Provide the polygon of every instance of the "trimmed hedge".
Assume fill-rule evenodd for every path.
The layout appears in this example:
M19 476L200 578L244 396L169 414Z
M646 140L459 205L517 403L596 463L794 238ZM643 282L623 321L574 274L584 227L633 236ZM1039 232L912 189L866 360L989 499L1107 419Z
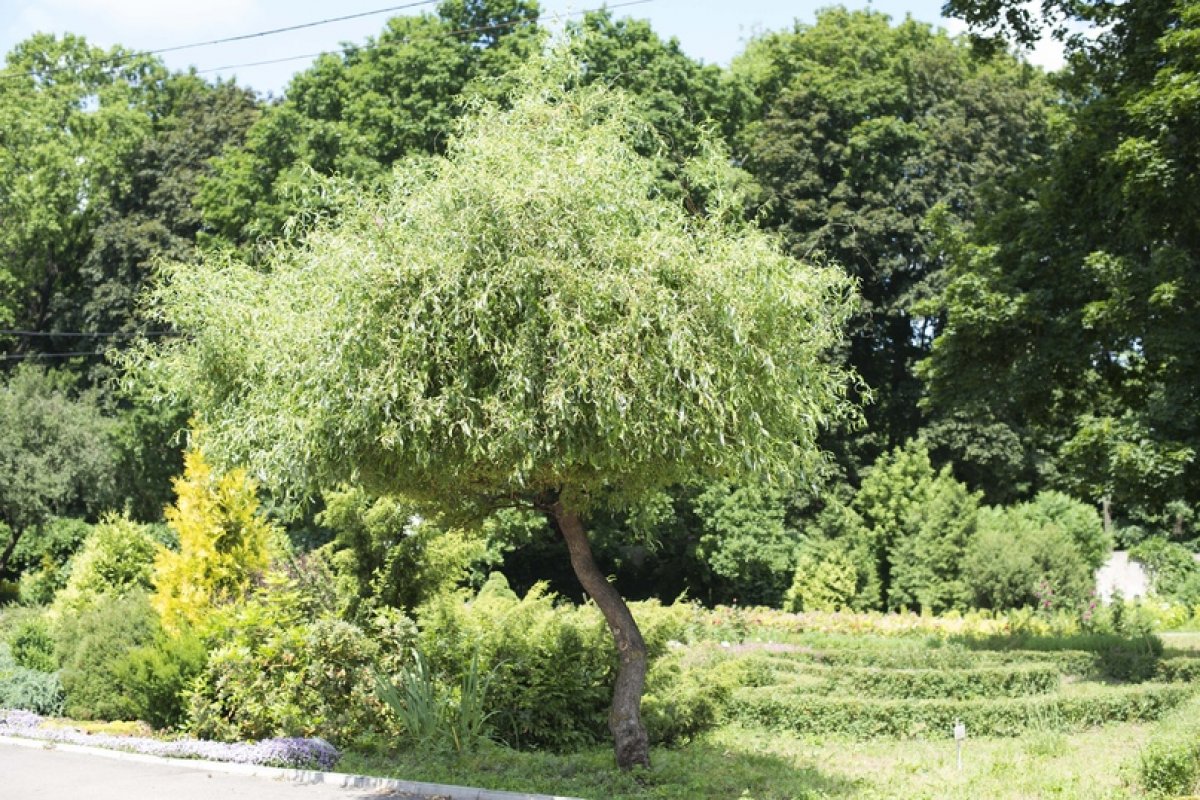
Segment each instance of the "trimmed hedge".
M1191 682L1200 680L1200 658L1190 657L1174 657L1163 659L1158 662L1156 680L1163 682Z
M778 687L741 689L733 694L728 707L729 717L742 723L806 734L842 735L858 739L889 738L942 738L951 736L956 719L965 723L971 736L1014 736L1030 729L1065 730L1119 721L1154 720L1193 694L1187 687L1149 684L1129 687L1104 687L1089 692L1017 698L958 700L913 700L825 697L791 692Z
M831 666L894 669L976 669L1009 665L1041 664L1053 666L1060 674L1084 677L1104 674L1101 657L1093 652L1072 650L1056 651L1032 651L1014 650L992 651L971 651L947 648L882 648L873 650L782 653L769 656L774 662L791 662L797 664L826 664Z
M877 668L850 668L831 671L830 694L841 692L853 693L870 697L905 699L955 699L959 700L1024 696L1049 693L1059 688L1061 677L1058 668L1052 665L1034 665L1030 664L982 667L967 669L939 669L889 670Z
M1138 760L1132 769L1137 785L1152 797L1172 797L1193 793L1200 788L1200 698L1195 698L1167 716L1154 732L1150 740L1139 753Z

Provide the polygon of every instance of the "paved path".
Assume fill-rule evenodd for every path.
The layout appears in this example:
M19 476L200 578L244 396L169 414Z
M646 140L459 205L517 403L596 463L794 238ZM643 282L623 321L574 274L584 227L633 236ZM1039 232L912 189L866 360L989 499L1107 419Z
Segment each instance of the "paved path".
M332 786L289 783L258 777L224 774L191 767L121 760L87 754L0 744L0 800L227 800L406 800L414 795L337 788Z

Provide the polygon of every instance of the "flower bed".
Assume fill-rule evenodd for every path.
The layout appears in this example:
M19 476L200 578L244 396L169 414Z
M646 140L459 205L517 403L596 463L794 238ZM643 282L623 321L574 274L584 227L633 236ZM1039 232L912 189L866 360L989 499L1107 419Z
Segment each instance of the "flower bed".
M338 761L341 753L332 745L321 738L273 738L255 742L227 743L188 739L162 740L140 737L127 737L102 734L87 734L74 729L50 728L43 725L43 718L29 711L0 711L0 735L15 736L64 743L99 747L156 756L198 759L299 769L330 769Z

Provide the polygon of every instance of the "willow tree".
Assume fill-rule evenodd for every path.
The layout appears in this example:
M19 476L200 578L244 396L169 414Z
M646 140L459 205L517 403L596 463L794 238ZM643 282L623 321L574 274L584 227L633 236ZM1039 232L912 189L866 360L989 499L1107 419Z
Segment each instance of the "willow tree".
M184 335L135 359L136 374L191 400L209 457L246 466L281 491L307 493L342 482L409 496L458 513L518 505L544 513L565 541L576 575L610 626L621 659L609 722L621 767L648 763L648 744L639 709L647 665L645 645L629 609L593 560L584 520L590 510L633 502L644 494L695 476L726 477L753 470L783 480L804 474L820 457L814 441L822 422L848 413L844 373L824 356L837 342L851 302L848 282L838 271L805 267L782 254L774 238L739 220L727 162L715 149L690 168L704 203L664 198L655 159L643 155L655 138L621 94L599 86L581 88L566 60L555 55L524 70L504 108L482 104L461 124L444 157L405 164L381 193L348 197L337 215L251 267L228 255L168 267L155 297L162 319Z

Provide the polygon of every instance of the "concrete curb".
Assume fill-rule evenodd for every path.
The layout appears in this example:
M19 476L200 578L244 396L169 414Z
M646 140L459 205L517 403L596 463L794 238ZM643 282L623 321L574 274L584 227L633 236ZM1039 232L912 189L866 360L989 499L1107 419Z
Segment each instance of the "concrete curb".
M0 745L8 745L37 749L50 749L120 760L256 777L307 784L319 784L351 789L397 792L416 795L437 800L581 800L565 796L533 794L410 781L344 773L314 771L191 759L176 759L45 740L0 736Z

